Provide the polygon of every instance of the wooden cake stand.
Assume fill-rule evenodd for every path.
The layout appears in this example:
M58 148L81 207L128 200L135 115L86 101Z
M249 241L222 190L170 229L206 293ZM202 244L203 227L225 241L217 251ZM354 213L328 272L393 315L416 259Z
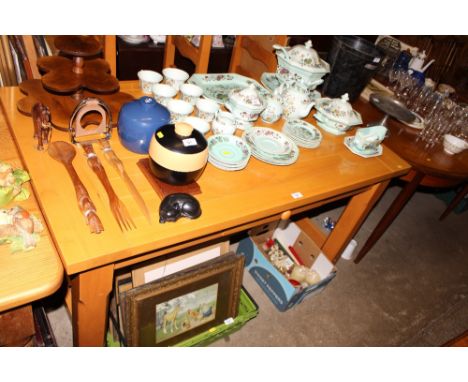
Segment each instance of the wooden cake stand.
M103 59L93 57L101 53L102 49L101 44L94 38L90 36L58 36L54 42L56 47L62 54L72 57L56 56L49 56L38 59L37 65L44 74L41 80L27 80L22 82L19 87L28 96L18 101L17 106L20 112L30 116L33 105L40 102L49 108L51 115L51 122L54 127L61 129L68 129L69 120L75 108L84 97L99 97L110 106L112 121L112 126L116 126L119 111L123 104L133 100L133 96L126 93L119 92L119 81L110 74L110 65Z

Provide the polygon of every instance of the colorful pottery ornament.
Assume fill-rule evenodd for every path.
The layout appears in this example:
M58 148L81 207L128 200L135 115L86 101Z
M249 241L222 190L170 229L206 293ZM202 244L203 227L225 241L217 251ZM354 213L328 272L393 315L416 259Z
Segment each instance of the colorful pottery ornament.
M25 200L29 197L30 193L28 189L22 187L21 185L26 182L30 180L29 174L25 171L21 169L15 169L9 164L4 162L0 162L0 207L5 205L12 201L18 201Z
M39 233L43 231L44 228L41 222L33 215L19 206L13 207L14 208L0 210L0 244L9 243L12 252L31 249L35 247L40 238Z

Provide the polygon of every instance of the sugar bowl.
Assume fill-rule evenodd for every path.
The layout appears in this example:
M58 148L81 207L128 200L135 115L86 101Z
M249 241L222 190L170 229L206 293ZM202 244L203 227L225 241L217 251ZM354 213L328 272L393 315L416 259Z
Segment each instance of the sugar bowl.
M259 94L253 84L243 89L235 89L230 92L228 101L224 105L235 117L245 121L253 121L257 120L260 114L266 108L266 102Z

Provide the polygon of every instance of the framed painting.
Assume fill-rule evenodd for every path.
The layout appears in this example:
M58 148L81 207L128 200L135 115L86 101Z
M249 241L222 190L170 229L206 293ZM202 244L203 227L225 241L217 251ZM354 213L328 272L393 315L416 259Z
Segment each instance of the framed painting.
M124 328L128 346L169 346L203 332L223 322L226 318L236 317L239 302L244 266L244 257L233 254L227 254L196 266L128 291L123 295L124 301Z

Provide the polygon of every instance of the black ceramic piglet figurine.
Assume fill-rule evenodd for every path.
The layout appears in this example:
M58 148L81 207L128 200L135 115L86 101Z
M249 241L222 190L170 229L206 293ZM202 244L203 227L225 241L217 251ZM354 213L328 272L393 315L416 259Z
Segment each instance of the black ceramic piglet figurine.
M175 193L167 196L162 200L159 210L159 219L160 223L171 222L175 222L181 217L186 217L192 219L198 218L201 214L201 210L200 205L197 199L191 195L184 193Z

